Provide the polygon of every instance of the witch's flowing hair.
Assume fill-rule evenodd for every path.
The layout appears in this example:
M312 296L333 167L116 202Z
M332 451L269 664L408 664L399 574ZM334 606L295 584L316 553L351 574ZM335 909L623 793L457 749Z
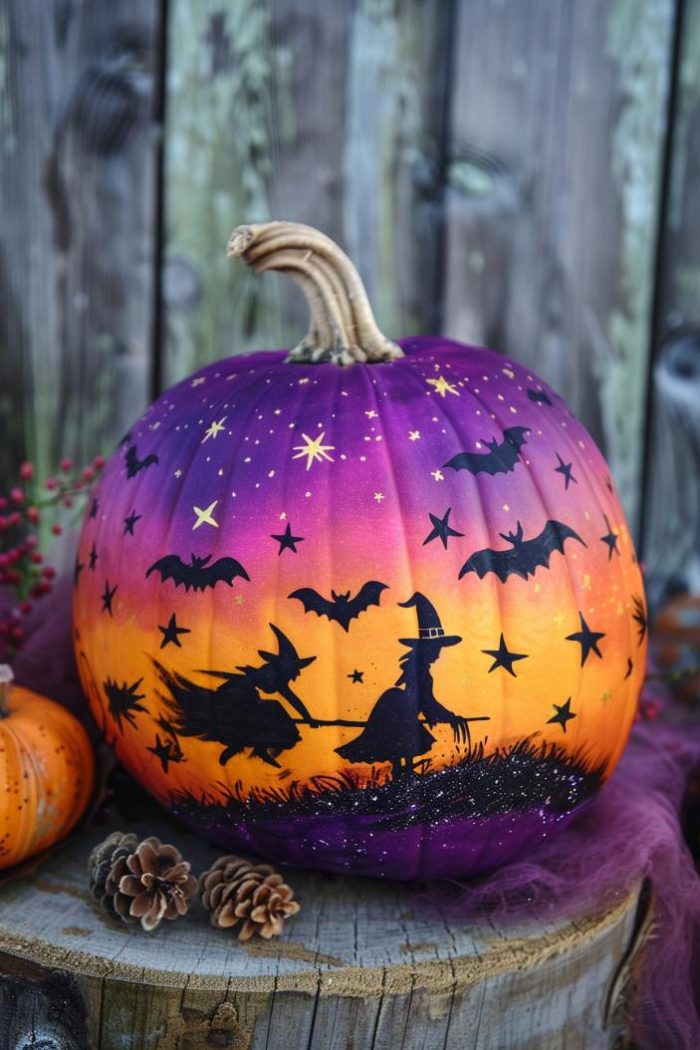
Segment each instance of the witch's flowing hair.
M394 684L397 686L406 686L407 691L417 692L419 677L440 655L441 646L424 642L418 646L413 646L400 657L401 674Z

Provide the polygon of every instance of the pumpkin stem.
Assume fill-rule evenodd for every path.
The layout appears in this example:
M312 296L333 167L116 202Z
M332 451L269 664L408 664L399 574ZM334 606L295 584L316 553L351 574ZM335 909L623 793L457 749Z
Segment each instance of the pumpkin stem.
M307 336L288 354L287 361L311 363L330 362L341 365L363 362L372 363L391 360L405 356L399 346L385 337L378 328L359 274L348 256L328 237L312 227L293 222L273 221L268 223L238 226L230 236L227 251L229 257L240 257L257 272L275 270L288 275L299 284L307 299L311 315L311 324Z
M14 674L12 668L6 664L0 664L0 720L9 716L9 695L10 685L14 678Z

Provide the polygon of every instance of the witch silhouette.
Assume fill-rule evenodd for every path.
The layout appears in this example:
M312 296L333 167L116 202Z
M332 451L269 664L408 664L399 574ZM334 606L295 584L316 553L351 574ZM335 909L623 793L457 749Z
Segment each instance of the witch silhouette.
M279 768L277 758L281 752L293 747L301 738L296 723L279 700L265 698L259 694L278 694L293 708L303 721L316 725L307 708L289 685L316 657L300 657L291 641L273 624L269 624L278 641L278 653L257 650L264 662L260 667L238 666L235 672L206 670L201 673L225 680L216 690L203 687L154 661L159 677L172 695L161 697L168 709L173 729L176 734L219 743L225 747L218 760L223 766L235 755L250 748L250 757L256 757L270 765Z
M398 640L409 649L400 659L401 673L394 686L386 690L375 703L363 731L354 739L335 749L342 757L352 762L391 762L394 776L412 771L415 757L428 753L436 739L428 729L439 722L451 725L456 740L467 740L468 720L453 713L436 700L430 667L440 656L443 648L461 642L461 636L445 634L436 610L430 601L418 591L408 601L399 604L403 607L416 607L418 622L418 638L403 638Z

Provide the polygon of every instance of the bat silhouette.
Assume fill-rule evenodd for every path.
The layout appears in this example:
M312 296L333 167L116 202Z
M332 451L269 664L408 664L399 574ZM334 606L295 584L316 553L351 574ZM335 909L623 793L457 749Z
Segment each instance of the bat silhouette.
M456 471L466 469L474 475L482 472L491 475L513 471L518 460L520 447L527 443L524 435L530 432L528 427L515 426L504 430L503 434L504 440L500 443L496 440L484 442L490 451L486 453L479 453L461 452L444 464L445 468L450 467Z
M550 406L554 406L552 402L545 391L539 391L532 388L527 388L527 397L533 402L546 404Z
M347 633L351 621L365 611L372 605L379 605L381 593L388 585L375 581L368 581L361 588L355 597L350 598L350 591L340 595L331 590L331 600L325 598L312 588L301 588L291 593L288 598L295 598L301 601L306 612L315 612L319 617L325 616L331 621L337 622Z
M548 568L551 554L556 551L563 553L565 540L574 539L586 546L581 537L566 524L550 519L538 535L528 540L523 540L523 527L518 521L516 533L498 534L511 545L511 549L503 550L486 549L475 551L462 567L459 574L460 580L466 573L475 572L482 579L491 571L504 583L512 575L517 575L525 579L530 575L534 576L537 566Z
M173 554L160 558L146 571L146 578L154 571L160 572L162 581L173 579L176 587L184 585L185 589L204 590L209 587L214 587L220 580L231 586L235 578L240 576L249 581L249 576L239 561L230 557L219 558L213 565L208 565L212 555L200 558L192 554L190 565L184 563L179 556Z
M137 448L134 443L128 448L125 456L125 460L127 471L127 478L131 478L135 476L142 470L153 464L158 464L159 460L157 455L153 453L148 454L144 459L138 459Z

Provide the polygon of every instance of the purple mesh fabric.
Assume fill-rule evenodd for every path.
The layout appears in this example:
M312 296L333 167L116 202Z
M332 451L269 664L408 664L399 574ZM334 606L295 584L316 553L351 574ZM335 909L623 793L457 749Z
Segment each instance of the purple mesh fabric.
M645 952L640 984L633 1005L633 1038L640 1050L696 1050L700 1045L700 878L681 834L678 814L689 775L700 768L700 724L669 717L668 703L665 719L636 724L619 768L597 798L572 823L526 859L512 863L478 880L432 884L422 892L427 903L438 901L459 922L477 922L487 916L509 916L515 924L536 916L574 916L619 901L640 878L649 878L654 894L655 924ZM90 721L73 660L70 619L71 582L64 578L26 621L27 639L13 666L18 681L67 705L89 725ZM649 708L659 698L659 689L647 688L644 699ZM10 598L0 593L0 619Z

